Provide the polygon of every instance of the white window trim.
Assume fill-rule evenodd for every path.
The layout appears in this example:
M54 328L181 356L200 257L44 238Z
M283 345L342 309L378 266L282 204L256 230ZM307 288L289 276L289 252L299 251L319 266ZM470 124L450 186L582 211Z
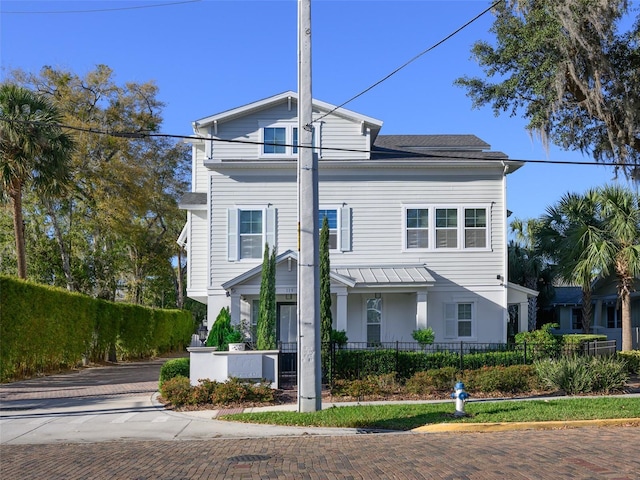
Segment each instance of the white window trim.
M379 342L382 342L384 337L385 311L384 304L385 304L383 296L380 294L368 294L363 296L362 302L364 319L363 324L364 329L363 336L365 342L368 343L368 327L370 324L368 321L368 310L367 301L370 299L379 298L381 302L380 321L380 337ZM380 295L380 297L376 297L375 295Z
M336 249L330 249L330 252L338 252L342 251L341 247L342 235L342 219L341 210L342 206L330 205L320 205L318 210L335 210L337 219L336 226ZM322 229L322 223L323 222L319 221L319 228Z
M263 205L238 205L229 209L236 211L234 234L235 249L236 255L234 260L229 259L229 261L242 262L255 262L263 258L264 247L265 243L269 242L269 248L272 249L276 243L276 238L277 221L275 209L266 207ZM260 256L256 258L245 258L241 257L240 232L240 211L262 211L262 247ZM229 236L229 226L227 233Z
M487 203L479 204L402 204L402 251L407 252L442 251L446 252L457 251L491 251L491 205ZM417 209L428 210L429 224L428 230L429 246L426 248L408 248L407 243L407 209ZM436 209L457 209L457 247L451 248L436 247ZM486 247L465 247L465 227L464 222L465 218L464 214L466 209L484 209L486 213Z
M293 152L293 134L294 128L298 128L298 124L297 121L280 121L276 122L264 121L258 121L260 141L258 157L262 159L296 158L298 154ZM286 130L285 144L287 145L285 148L285 153L264 153L264 128L285 128ZM317 153L321 152L320 145L321 128L314 127L315 133L313 137L314 148L314 152ZM298 145L300 136L298 132Z
M477 301L469 299L455 299L451 301L443 303L443 315L444 321L443 330L445 339L459 341L471 341L469 342L477 341ZM471 335L462 337L458 336L458 322L460 321L457 317L457 308L459 304L471 304ZM447 323L449 320L446 315L446 310L448 305L454 305L456 309L456 336L447 335Z

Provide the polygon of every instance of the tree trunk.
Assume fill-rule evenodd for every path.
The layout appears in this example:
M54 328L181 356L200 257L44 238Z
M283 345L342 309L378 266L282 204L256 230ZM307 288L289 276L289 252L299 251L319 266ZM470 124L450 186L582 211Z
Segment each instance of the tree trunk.
M13 211L14 229L16 245L17 269L18 278L27 279L26 262L26 254L25 245L24 226L22 208L22 185L19 180L14 180L11 185L10 194L13 204Z
M582 323L583 329L583 333L590 333L592 322L592 297L590 288L583 288L582 293L582 305L583 319Z
M622 330L622 343L621 350L624 351L632 350L632 340L631 317L631 300L630 296L628 292L623 291L621 294Z
M183 278L184 272L183 274L182 259L182 249L180 246L177 251L177 266L178 270L177 275L177 304L177 308L181 309L184 307Z
M70 256L69 251L66 247L57 217L50 202L46 202L48 211L54 230L54 234L57 241L61 256L63 273L64 273L67 284L67 290L72 291L76 291L77 289L76 284L71 271L70 264Z

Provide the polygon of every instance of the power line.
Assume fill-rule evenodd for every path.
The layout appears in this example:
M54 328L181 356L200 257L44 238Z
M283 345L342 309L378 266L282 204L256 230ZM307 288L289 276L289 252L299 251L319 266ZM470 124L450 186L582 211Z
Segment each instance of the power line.
M102 130L90 128L80 127L58 123L50 125L60 128L98 135L104 135L119 138L131 139L162 138L241 144L261 146L277 146L318 149L320 147L234 139L207 138L201 136L146 132L142 131L132 131ZM460 160L472 160L492 162L497 161L514 161L533 164L571 165L615 167L640 167L640 164L632 163L579 161L557 160L524 160L498 156L493 157L466 155ZM371 155L395 157L401 155L405 158L453 159L452 155L417 152L402 150L369 150L335 147L321 147L325 151L359 153ZM24 121L4 118L0 115L0 120L10 123L19 123L37 125L43 123L35 121Z
M142 5L126 7L120 7L99 9L77 10L37 11L0 11L1 14L64 14L87 13L105 12L129 10L161 7L198 2L202 0L185 0L181 1L167 3L147 5Z
M506 0L498 0L482 12L454 31L430 47L424 50L384 77L367 88L344 102L313 121L316 122L328 116L334 112L368 92L394 75L427 53L436 48L457 34L484 15L499 4Z

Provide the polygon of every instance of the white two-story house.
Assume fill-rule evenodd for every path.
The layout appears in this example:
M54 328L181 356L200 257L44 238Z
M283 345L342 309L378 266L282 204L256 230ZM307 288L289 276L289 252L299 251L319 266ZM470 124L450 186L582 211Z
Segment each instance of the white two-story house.
M319 165L319 222L326 215L330 227L332 312L334 329L346 331L349 341L372 343L394 341L412 342L412 330L433 327L437 342L507 342L507 331L527 330L527 298L537 292L507 283L506 176L524 165L500 152L489 151L489 145L473 135L380 135L382 121L315 100L313 141ZM222 307L230 307L232 322L256 322L264 244L277 248L277 333L279 341L296 342L297 227L297 93L287 92L195 121L192 130L202 139L193 142L192 191L184 196L180 206L187 211L187 222L181 238L186 246L188 258L187 296L207 304L210 326Z

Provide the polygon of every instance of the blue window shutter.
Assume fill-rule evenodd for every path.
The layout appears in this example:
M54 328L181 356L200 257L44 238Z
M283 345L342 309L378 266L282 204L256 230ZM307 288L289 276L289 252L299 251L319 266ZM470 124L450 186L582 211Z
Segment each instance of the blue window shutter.
M351 207L342 207L340 210L341 229L340 236L340 249L342 252L351 250Z
M276 232L276 208L266 208L266 222L265 226L266 238L266 242L269 246L270 251L275 247L277 247L276 243L277 239Z
M237 261L238 259L238 210L233 208L228 210L227 232L228 236L228 261Z

